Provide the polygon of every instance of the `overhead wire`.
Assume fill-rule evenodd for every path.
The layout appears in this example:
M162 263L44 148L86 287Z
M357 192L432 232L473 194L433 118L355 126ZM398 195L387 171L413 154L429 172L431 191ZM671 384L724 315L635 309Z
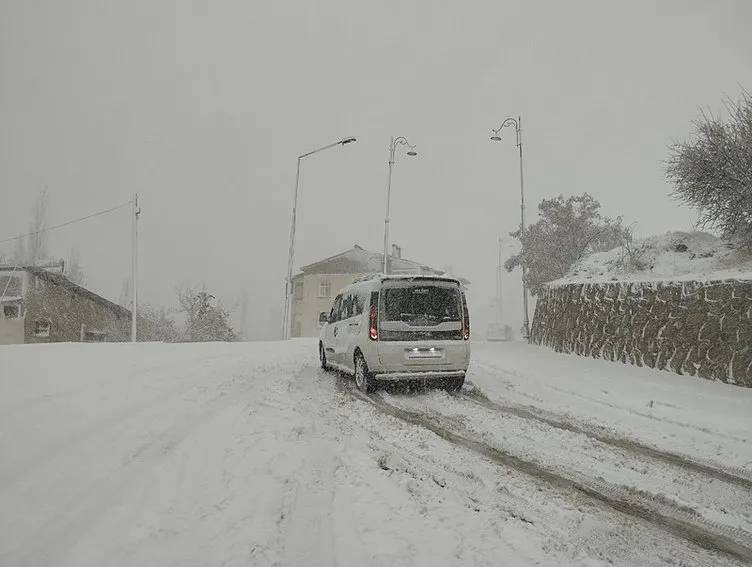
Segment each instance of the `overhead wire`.
M117 206L103 210L75 219L56 225L13 237L0 240L0 244L2 244L30 236L33 236L61 228L67 226L109 213L127 206L132 205L133 201L131 200Z

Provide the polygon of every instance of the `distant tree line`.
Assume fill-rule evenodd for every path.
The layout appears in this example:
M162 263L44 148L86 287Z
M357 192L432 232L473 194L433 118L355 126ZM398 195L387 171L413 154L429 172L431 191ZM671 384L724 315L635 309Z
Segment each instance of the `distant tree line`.
M172 310L147 304L139 304L138 315L137 337L139 341L180 342L236 341L241 339L240 333L236 332L230 320L230 313L217 298L204 287L186 284L176 288L177 308ZM130 308L128 288L124 284L124 291L121 295L121 303Z

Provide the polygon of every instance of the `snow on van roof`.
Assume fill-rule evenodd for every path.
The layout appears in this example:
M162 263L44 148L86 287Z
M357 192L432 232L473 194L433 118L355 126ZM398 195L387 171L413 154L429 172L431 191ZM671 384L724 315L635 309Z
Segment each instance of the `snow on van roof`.
M462 283L459 279L451 276L426 274L392 274L374 273L357 278L353 283L357 283L378 280L402 280L423 279L448 281L458 283Z
M380 280L388 280L392 279L399 280L422 279L449 281L454 282L459 284L460 283L458 279L454 277L442 275L418 274L379 274Z

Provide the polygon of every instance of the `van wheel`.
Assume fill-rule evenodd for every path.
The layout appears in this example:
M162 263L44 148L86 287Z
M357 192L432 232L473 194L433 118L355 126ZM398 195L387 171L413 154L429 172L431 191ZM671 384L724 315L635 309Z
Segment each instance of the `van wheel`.
M376 389L376 382L368 369L368 367L362 353L358 352L355 354L354 363L355 370L354 372L356 385L358 389L365 393L373 393Z
M321 368L326 371L330 370L330 366L328 364L325 351L323 344L319 343L319 353Z
M444 387L447 391L451 392L455 392L461 390L462 386L464 385L465 377L463 376L456 378L449 378L445 380Z

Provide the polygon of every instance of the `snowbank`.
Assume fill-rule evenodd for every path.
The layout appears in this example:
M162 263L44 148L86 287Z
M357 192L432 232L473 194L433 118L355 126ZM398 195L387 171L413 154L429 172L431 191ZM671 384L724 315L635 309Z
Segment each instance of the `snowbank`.
M551 283L552 287L574 283L592 283L614 281L713 281L733 279L752 279L752 254L714 236L704 232L668 232L664 234L634 241L629 249L619 248L585 257L575 264L567 275Z
M752 390L651 369L559 353L520 342L503 343L479 343L474 345L470 379L492 399L530 406L582 423L604 427L618 435L667 451L683 454L703 462L712 462L722 467L740 468L752 476Z

